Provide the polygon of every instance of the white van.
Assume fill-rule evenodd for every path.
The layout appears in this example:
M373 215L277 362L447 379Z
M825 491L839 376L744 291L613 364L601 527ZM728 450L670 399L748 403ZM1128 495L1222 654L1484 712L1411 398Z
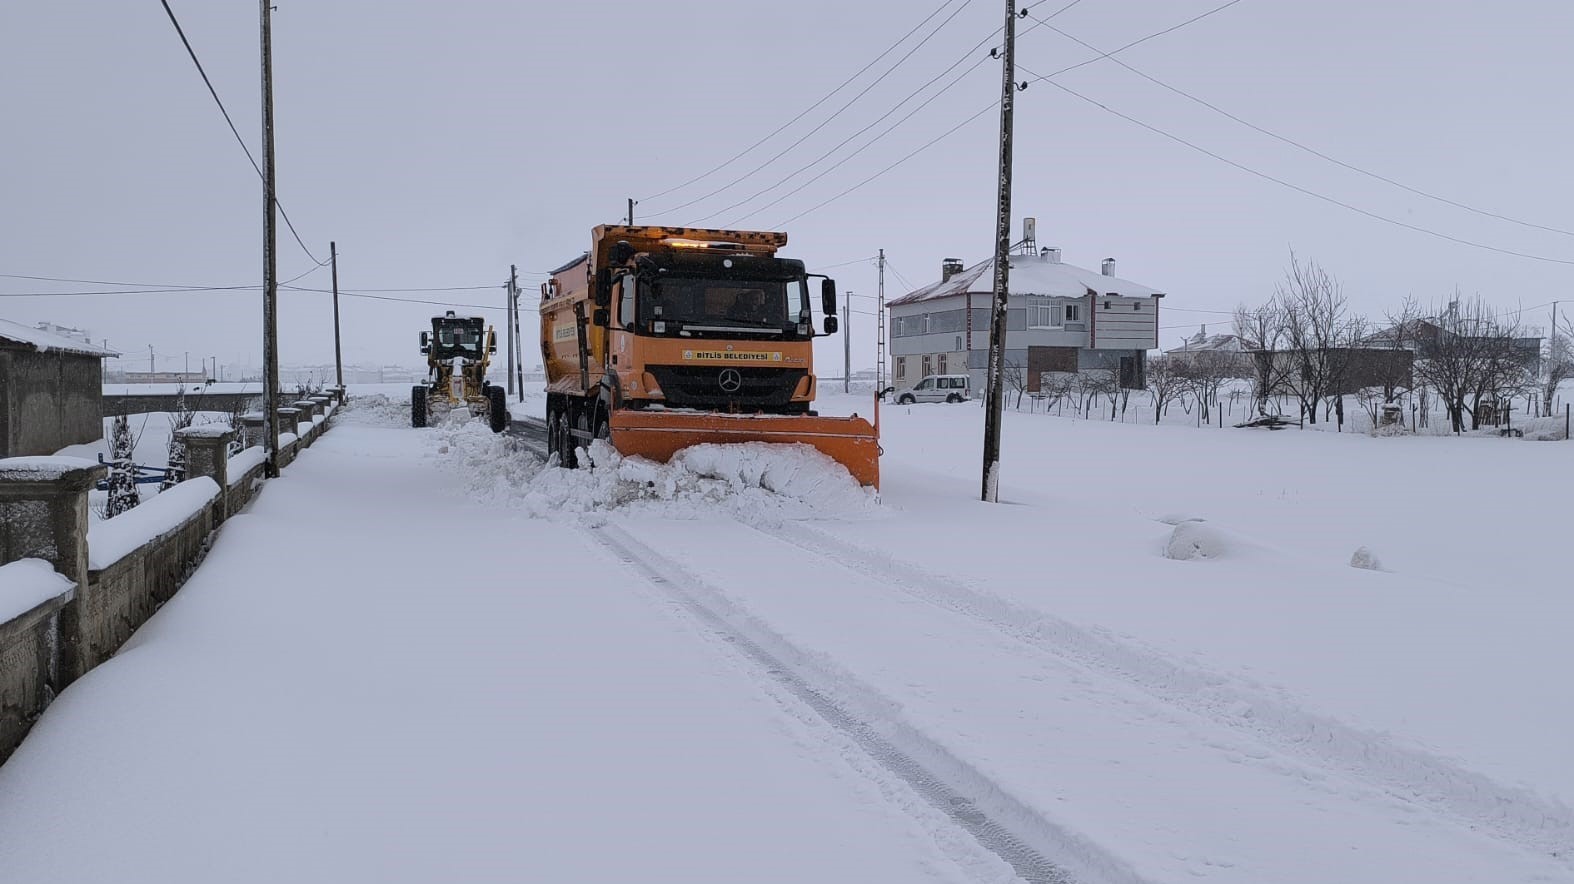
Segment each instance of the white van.
M965 374L957 375L932 375L924 377L913 388L896 393L895 397L897 404L912 404L916 402L962 402L970 398L970 376Z

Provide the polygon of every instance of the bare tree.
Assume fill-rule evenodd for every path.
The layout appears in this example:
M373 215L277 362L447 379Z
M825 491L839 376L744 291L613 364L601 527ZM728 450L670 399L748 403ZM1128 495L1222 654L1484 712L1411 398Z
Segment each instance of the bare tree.
M1267 416L1269 399L1280 385L1284 369L1284 361L1274 359L1274 352L1279 349L1282 340L1284 321L1281 305L1276 298L1271 298L1267 303L1257 308L1237 307L1234 320L1234 331L1251 361L1251 377L1255 410L1260 415Z
M1542 390L1543 416L1552 416L1558 389L1563 381L1574 377L1574 320L1566 318L1561 324L1552 328L1548 342Z
M1149 361L1147 367L1147 380L1154 410L1154 423L1158 424L1167 406L1180 397L1186 388L1186 380L1181 373L1182 365L1172 356L1161 355Z
M1072 397L1077 381L1077 373L1053 371L1040 373L1040 393L1046 397L1046 410L1056 407L1062 400Z
M187 475L187 450L185 441L178 435L180 430L192 425L196 413L194 405L186 398L184 384L178 390L174 412L169 413L170 435L167 450L167 460L165 477L160 485L160 491L168 490L186 479Z
M1282 379L1284 384L1298 399L1303 416L1315 425L1318 404L1327 397L1340 397L1333 401L1341 426L1343 422L1343 393L1349 389L1356 351L1366 334L1364 321L1350 312L1347 300L1338 281L1314 261L1302 263L1292 251L1290 268L1275 294L1282 318L1281 339L1287 368Z
M1006 359L1004 367L1003 379L1009 390L1015 392L1015 401L1014 408L1020 409L1020 401L1027 385L1026 380L1026 374L1022 363L1016 360Z
M1197 401L1201 411L1200 419L1204 424L1212 420L1211 411L1218 401L1221 390L1225 383L1241 376L1240 364L1236 354L1214 350L1206 350L1191 353L1178 363L1174 371L1182 379L1184 391L1190 393Z
M1498 404L1502 396L1524 388L1536 359L1519 344L1519 317L1501 317L1478 296L1465 301L1456 296L1435 317L1423 323L1416 370L1417 379L1436 391L1448 414L1454 433L1463 432L1467 412L1471 417L1471 429L1480 427L1482 403Z
M1074 388L1078 403L1078 408L1086 418L1090 418L1092 406L1100 397L1118 388L1117 380L1113 372L1106 370L1085 370L1077 373Z

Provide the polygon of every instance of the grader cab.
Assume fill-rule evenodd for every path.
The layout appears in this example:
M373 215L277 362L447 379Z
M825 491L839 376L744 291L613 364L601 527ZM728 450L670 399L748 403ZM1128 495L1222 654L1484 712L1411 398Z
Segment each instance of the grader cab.
M411 388L411 423L413 427L425 427L432 418L440 419L456 408L465 408L474 416L486 416L491 431L500 432L508 427L509 417L503 388L491 385L485 381L491 354L496 352L495 330L486 328L482 317L459 317L449 310L444 316L432 318L432 331L420 333L420 349L427 357L429 372L427 381Z

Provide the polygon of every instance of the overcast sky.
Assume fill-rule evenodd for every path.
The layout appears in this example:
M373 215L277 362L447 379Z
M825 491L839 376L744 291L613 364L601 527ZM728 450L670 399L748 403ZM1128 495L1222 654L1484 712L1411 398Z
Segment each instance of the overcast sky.
M501 307L508 265L519 264L530 308L543 272L587 249L591 226L618 221L633 196L636 220L788 230L791 252L861 296L876 293L874 253L886 249L888 297L936 280L941 258L986 259L993 242L1000 67L988 58L1005 6L992 0L794 0L788 3L449 2L279 1L273 25L280 203L318 260L338 241L343 290L495 288L378 294ZM1038 218L1038 241L1083 268L1115 256L1119 275L1165 291L1164 346L1203 323L1222 331L1234 304L1260 302L1281 279L1291 248L1337 275L1356 306L1378 317L1408 294L1435 302L1458 288L1546 324L1546 303L1572 290L1574 243L1573 229L1567 88L1574 79L1574 4L1541 0L1486 2L1242 2L1054 80L1108 107L1108 111L1040 81L1017 96L1014 216ZM0 274L190 286L255 286L261 281L261 187L156 0L76 0L0 7ZM84 326L146 367L149 344L175 370L185 355L256 362L260 355L261 297L255 290L47 297L13 295L147 287L56 283L0 276L0 318ZM1048 23L1099 49L1096 53L1030 18L1019 23L1020 80L1053 73L1215 9L1225 0L1080 0ZM170 0L244 138L259 153L258 7L252 3ZM415 337L436 307L346 296L342 303L347 362L419 364ZM286 363L332 361L331 310L325 293L281 293L281 352ZM1116 64L1117 60L1246 121L1364 171L1507 220L1492 219L1342 168L1231 120ZM280 226L280 278L308 272L314 263ZM872 317L854 315L855 365L874 365ZM741 159L711 172L808 108L873 61L868 72ZM972 122L846 196L836 197L983 110ZM1110 112L1123 114L1219 155L1215 159ZM883 137L870 141L967 70L958 82ZM533 312L525 314L527 364L537 364ZM1521 257L1450 241L1400 224L1529 256ZM829 339L821 359L840 366L841 340ZM1070 0L1033 4L1033 16L1049 17ZM1302 193L1225 163L1225 159L1318 195ZM326 289L326 268L296 284ZM869 147L817 180L809 180L866 143ZM884 59L875 58L940 9Z

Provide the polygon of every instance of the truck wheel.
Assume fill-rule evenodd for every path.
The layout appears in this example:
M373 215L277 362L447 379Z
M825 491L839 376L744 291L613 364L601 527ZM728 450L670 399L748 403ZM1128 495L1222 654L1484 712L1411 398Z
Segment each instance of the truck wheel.
M954 393L948 395L945 402L954 404L962 401L961 397Z
M489 407L489 425L492 432L499 433L508 428L510 417L507 407L505 388L492 386L486 390Z
M548 446L549 450L548 463L567 469L575 469L577 461L567 419L563 413L557 413L548 419Z
M415 428L422 428L427 426L427 391L425 387L417 386L411 389L411 425Z
M898 404L910 405L915 403L915 398L909 394L904 394L898 398Z

